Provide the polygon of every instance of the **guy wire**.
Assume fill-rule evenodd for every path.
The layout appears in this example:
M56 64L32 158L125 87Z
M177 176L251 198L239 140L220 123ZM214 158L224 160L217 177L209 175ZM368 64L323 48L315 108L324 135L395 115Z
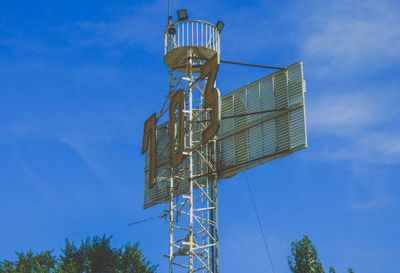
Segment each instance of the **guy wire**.
M132 226L140 223L144 223L150 221L155 220L159 218L165 218L167 215L167 213L164 213L163 215L152 217L144 219L134 222L128 224L128 226Z
M263 229L258 212L254 198L250 185L248 181L247 175L248 174L244 173L246 182L247 184L250 195L252 202L252 203L256 216L260 231L261 232L264 244L270 263L273 273L275 273L275 271L270 253L266 238L265 237Z

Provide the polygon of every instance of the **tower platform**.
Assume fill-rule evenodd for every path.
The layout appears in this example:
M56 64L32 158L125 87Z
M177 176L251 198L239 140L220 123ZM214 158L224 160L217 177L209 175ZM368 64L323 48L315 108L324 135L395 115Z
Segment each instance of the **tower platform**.
M186 21L180 21L168 26L164 32L165 42L165 47L164 62L169 68L182 72L186 70L187 54L188 50L191 49L193 53L193 72L198 72L200 68L199 64L207 60L216 54L220 55L220 32L214 25L204 21L196 20L188 20ZM171 28L175 28L174 34L169 31Z

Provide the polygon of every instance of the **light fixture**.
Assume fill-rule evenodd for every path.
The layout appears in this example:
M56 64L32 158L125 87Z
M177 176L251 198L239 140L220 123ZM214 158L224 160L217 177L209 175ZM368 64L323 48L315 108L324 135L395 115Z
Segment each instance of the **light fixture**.
M181 21L188 20L187 10L185 9L180 9L182 10L177 10L178 21Z
M168 32L170 35L174 35L176 32L176 30L174 26L172 25L168 27Z
M221 32L224 26L224 23L222 21L218 21L216 24L216 28L220 31L218 32Z

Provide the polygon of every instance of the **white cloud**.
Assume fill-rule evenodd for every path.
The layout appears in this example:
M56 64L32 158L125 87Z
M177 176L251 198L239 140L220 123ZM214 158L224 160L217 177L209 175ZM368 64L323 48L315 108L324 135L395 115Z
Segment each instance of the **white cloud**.
M380 195L375 198L365 202L356 202L352 204L351 205L351 209L357 210L372 209L376 209L387 205L393 201L392 197L384 195Z
M331 134L351 134L367 126L373 125L385 118L386 112L382 110L386 107L385 101L367 92L357 92L359 93L335 94L330 94L314 99L308 108L308 124L310 129L319 132L328 132Z
M324 141L325 148L312 152L307 155L308 159L323 160L333 162L352 162L368 164L400 164L400 130L395 132L382 132L370 131L366 130L352 136L348 137L343 136Z
M400 153L400 132L397 132L399 133L394 136L396 137L388 137L386 140L385 136L386 138L385 134L384 137L380 138L379 142L382 143L382 146L381 146L384 151L389 154L395 154L399 155Z
M84 47L93 45L102 47L106 47L121 43L130 44L134 44L151 50L156 49L161 49L163 44L163 35L164 25L160 24L159 20L154 20L154 18L161 18L164 14L164 6L159 0L154 2L134 8L126 15L119 16L120 18L101 21L91 21L81 22L71 25L67 25L62 28L70 35L70 42L75 45Z
M88 167L97 177L101 181L105 174L104 175L105 170L100 166L99 165L95 157L90 155L87 150L88 145L83 142L79 137L70 135L68 136L61 137L60 142L65 144L69 146L74 151L75 151L78 156L85 162Z
M400 13L400 7L393 2L386 0L378 2L368 0L364 1L356 0L335 0L320 6L316 5L315 9L305 20L306 27L302 31L304 39L298 42L308 65L308 70L316 69L307 80L314 82L314 86L320 84L319 95L307 98L307 122L310 138L317 136L316 140L324 143L319 150L314 150L308 155L312 158L334 162L351 162L359 164L400 164L400 130L399 109L397 105L399 98L399 89L397 81L387 81L381 71L386 68L400 64L400 27L398 20ZM381 74L380 78L370 78L374 74ZM330 84L334 80L338 84Z
M60 196L58 196L57 192L53 191L51 187L44 181L42 177L38 176L28 163L23 159L24 158L17 153L19 152L14 151L11 160L14 160L19 168L17 170L22 172L25 178L22 182L28 185L38 193L44 198L51 203L51 206L56 207L65 207L66 204Z
M309 136L318 137L318 141L324 141L323 149L312 151L308 156L319 160L361 162L371 164L400 164L400 130L398 127L400 120L398 120L399 110L396 106L398 99L398 94L387 89L380 93L367 91L343 94L338 93L334 94L330 93L313 99L308 108L307 107Z
M110 48L116 45L122 44L130 46L134 45L152 51L157 51L162 52L163 42L163 33L165 25L154 19L163 17L165 10L165 3L160 0L156 0L140 5L133 5L133 7L123 11L120 10L116 13L118 17L111 15L106 19L94 21L82 21L64 25L56 25L52 26L47 29L55 39L49 39L48 34L44 34L39 30L33 33L17 32L13 32L5 38L0 40L0 44L18 53L23 52L48 55L50 51L53 54L69 54L74 51L85 47Z
M325 69L330 70L349 72L354 69L366 69L385 68L400 60L400 24L397 22L400 14L400 8L389 1L364 1L358 0L348 1L338 0L322 8L307 20L308 26L305 32L305 39L301 45L303 51L311 60L319 62L324 62Z

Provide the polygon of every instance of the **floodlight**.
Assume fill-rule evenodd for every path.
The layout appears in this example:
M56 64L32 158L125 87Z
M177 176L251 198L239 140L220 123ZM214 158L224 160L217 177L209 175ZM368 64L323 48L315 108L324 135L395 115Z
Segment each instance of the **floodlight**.
M172 24L169 28L168 26L168 32L170 35L174 35L176 32L176 30L174 26Z
M187 10L185 9L180 9L182 10L177 10L178 21L183 21L188 20Z
M218 21L216 25L216 27L219 31L220 32L221 32L224 26L224 23L222 21Z

